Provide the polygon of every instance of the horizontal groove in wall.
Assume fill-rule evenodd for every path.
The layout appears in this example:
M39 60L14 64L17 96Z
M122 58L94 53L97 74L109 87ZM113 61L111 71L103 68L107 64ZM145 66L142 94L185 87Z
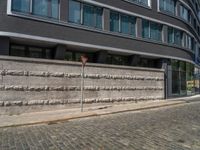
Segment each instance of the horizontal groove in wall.
M31 71L15 70L0 70L0 75L3 76L26 76L43 77L49 77L66 78L79 78L81 77L81 73L70 73L58 72L54 73L50 72ZM165 78L155 77L138 76L124 75L118 75L100 74L86 74L85 73L84 78L95 79L116 79L133 80L148 80L163 81L164 79Z
M35 91L39 92L46 91L80 91L81 89L81 87L79 86L59 86L55 87L51 86L22 86L20 85L16 86L12 85L10 86L4 85L0 85L0 91ZM120 86L86 86L85 85L84 90L91 91L103 91L101 90L110 91L115 91L132 90L130 91L137 90L163 90L163 88L161 87L140 87Z
M41 105L51 105L68 104L73 104L80 103L80 99L68 99L70 100L64 99L66 100L39 100L21 101L0 101L0 107L7 106L24 106ZM85 99L84 103L107 103L114 102L131 101L138 101L155 100L161 100L164 98L162 97L148 96L150 97L129 97L111 98L99 98Z

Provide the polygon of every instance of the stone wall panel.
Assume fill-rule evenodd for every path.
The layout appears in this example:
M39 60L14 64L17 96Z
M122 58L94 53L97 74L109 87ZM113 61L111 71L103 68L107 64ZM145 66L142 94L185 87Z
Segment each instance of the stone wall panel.
M8 57L0 57L0 106L7 107L5 106L39 105L49 105L64 104L79 103L81 96L81 64L69 62L48 60ZM85 89L84 93L85 103L115 102L116 101L128 101L145 100L160 99L164 99L164 74L163 70L144 68L139 68L119 66L102 65L92 64L87 64L85 71Z

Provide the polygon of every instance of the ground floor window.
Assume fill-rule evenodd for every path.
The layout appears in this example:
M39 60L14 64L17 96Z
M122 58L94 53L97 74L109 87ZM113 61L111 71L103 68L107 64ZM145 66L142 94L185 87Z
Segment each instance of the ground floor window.
M126 56L114 55L109 54L108 56L107 54L107 60L105 61L109 64L122 65L128 65L128 58Z
M171 63L172 71L171 69L172 75L172 94L175 95L179 96L190 95L194 94L194 65L192 64L181 61L176 60L172 60Z
M21 45L11 44L10 47L10 55L13 56L25 57L38 58L52 59L53 55L53 49L51 48L45 48L39 47L29 46Z
M71 51L66 51L65 54L65 60L69 61L73 61L80 62L81 60L80 59L82 55L83 57L83 55L87 57L88 57L88 62L92 62L90 63L94 62L95 54L94 53L90 53L86 52L87 53L83 52Z

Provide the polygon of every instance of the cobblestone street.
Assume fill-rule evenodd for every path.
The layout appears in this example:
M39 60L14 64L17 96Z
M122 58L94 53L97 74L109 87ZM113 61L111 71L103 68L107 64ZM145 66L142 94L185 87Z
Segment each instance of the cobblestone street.
M193 103L182 106L137 112L133 112L97 117L76 120L55 124L32 126L8 128L0 128L0 150L21 150L36 149L40 150L47 149L55 150L59 149L68 150L200 150L200 103Z

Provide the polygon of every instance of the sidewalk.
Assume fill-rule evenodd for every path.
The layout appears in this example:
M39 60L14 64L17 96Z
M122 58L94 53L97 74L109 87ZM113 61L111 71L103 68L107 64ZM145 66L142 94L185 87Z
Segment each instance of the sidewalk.
M19 115L15 115L11 116L5 115L0 116L0 128L4 127L21 126L25 125L44 124L44 123L49 124L74 119L88 117L105 115L119 113L131 111L139 111L148 109L152 109L170 106L184 105L190 102L200 102L200 95L189 97L183 98L179 98L175 99L150 101L142 102L134 103L136 102L128 102L124 104L117 104L115 103L102 106L88 107L84 108L84 112L80 112L80 108L67 109L50 111L38 112L30 113L26 113Z

